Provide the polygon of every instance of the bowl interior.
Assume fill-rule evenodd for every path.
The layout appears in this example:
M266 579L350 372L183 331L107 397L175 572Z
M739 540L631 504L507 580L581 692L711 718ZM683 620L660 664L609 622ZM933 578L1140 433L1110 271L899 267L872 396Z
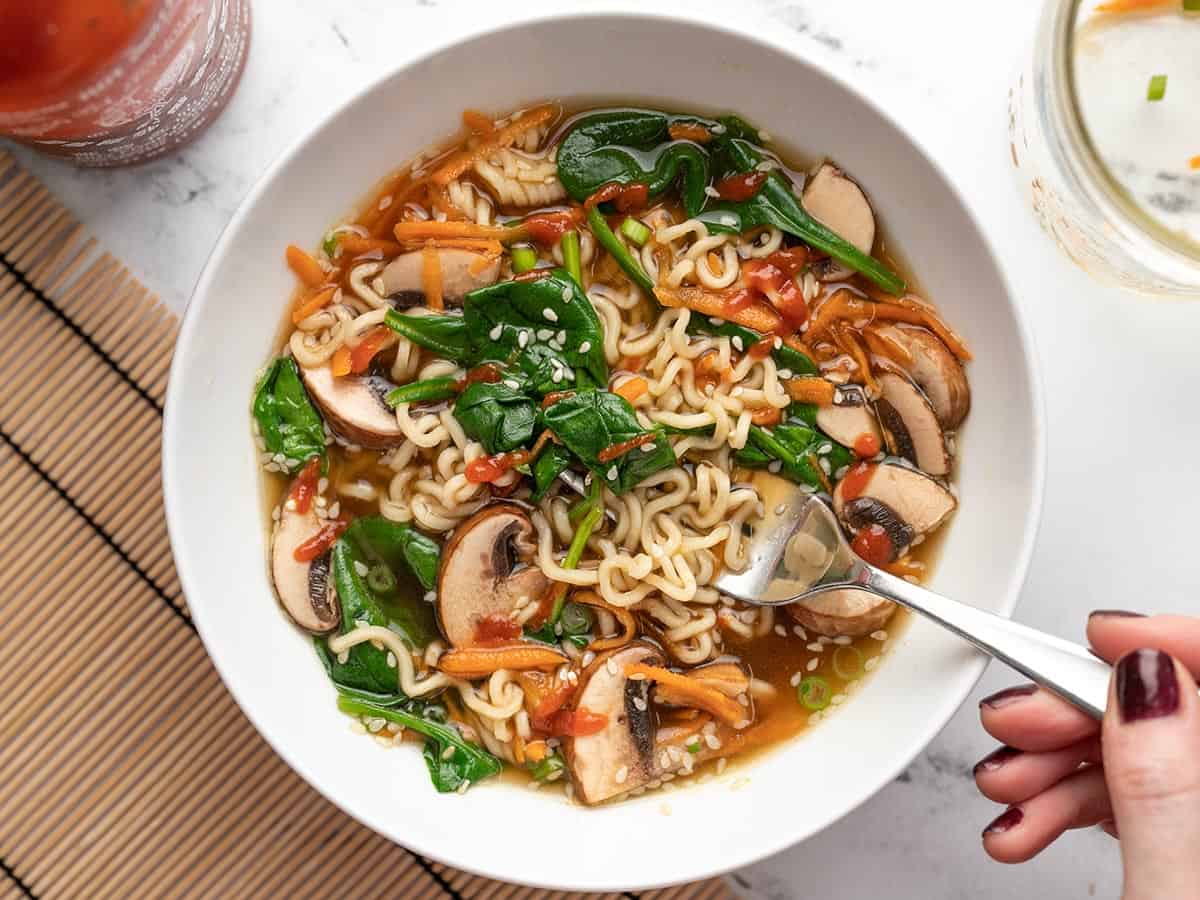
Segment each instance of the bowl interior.
M623 15L550 19L491 32L435 53L380 81L328 118L268 172L223 235L188 310L171 377L164 455L169 526L179 570L197 624L218 669L247 715L284 758L318 789L369 826L423 854L492 877L571 889L620 889L696 879L744 864L796 842L846 813L897 774L945 722L983 668L980 658L924 622L908 629L880 670L843 709L809 734L712 782L590 811L512 784L495 783L449 798L434 794L418 752L382 748L350 731L307 638L292 627L273 600L265 569L266 530L247 410L255 374L268 357L293 281L281 258L286 243L310 244L381 176L427 144L453 131L465 106L500 111L542 97L651 99L679 107L733 109L807 155L828 153L865 185L880 216L929 295L970 341L976 355L969 370L975 405L960 441L962 507L951 527L933 587L987 609L1010 612L1025 569L1041 494L1040 408L1021 326L992 253L960 197L906 135L854 91L781 48L713 27L661 18Z

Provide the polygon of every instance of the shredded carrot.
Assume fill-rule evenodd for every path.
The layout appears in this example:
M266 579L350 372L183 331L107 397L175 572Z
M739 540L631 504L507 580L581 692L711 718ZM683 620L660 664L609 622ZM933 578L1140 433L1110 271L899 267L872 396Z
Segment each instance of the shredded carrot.
M836 322L829 332L834 340L855 363L857 368L856 374L861 378L863 384L870 388L873 392L878 393L878 385L873 376L869 360L866 353L858 339L856 333L847 321Z
M432 174L431 179L433 183L444 187L467 171L480 159L486 158L500 149L510 146L519 137L529 130L550 121L555 116L556 108L550 104L544 104L528 111L509 124L493 131L475 147L462 150L452 155Z
M764 406L751 410L750 422L756 425L768 427L778 424L782 417L782 412L780 408L772 406Z
M1154 9L1171 5L1172 0L1110 0L1097 6L1094 11L1101 13L1121 13Z
M658 699L671 704L697 708L710 713L729 725L735 725L751 717L749 710L716 689L684 675L663 668L636 663L625 666L626 677L641 676L656 683L655 695Z
M336 286L330 286L319 290L298 304L292 313L292 320L294 324L298 324L324 307L330 302L337 290Z
M795 378L787 379L781 382L786 392L791 399L798 402L815 404L819 406L829 406L833 404L836 391L835 385L826 379L818 376L803 376Z
M871 352L876 355L893 361L903 366L912 363L912 354L904 344L886 332L877 323L862 329L861 334Z
M648 390L648 384L645 379L639 376L635 376L624 381L612 391L632 404Z
M863 298L844 288L836 292L818 307L806 333L807 340L813 341L824 335L829 334L832 323L841 319L865 325L877 320L897 321L925 326L935 333L960 360L969 360L971 356L962 339L943 322L929 307L918 302L912 297L894 298L884 301Z
M351 371L355 374L361 374L366 371L375 355L392 341L394 334L387 326L379 325L367 333L363 338L351 351Z
M1189 167L1194 170L1200 170L1200 155L1192 157L1189 161Z
M548 750L545 740L534 740L525 744L525 755L527 760L531 762L539 762L546 757Z
M515 764L524 765L526 761L526 746L524 741L519 734L514 733L512 737L512 747Z
M828 494L833 495L834 487L829 478L820 464L820 460L815 453L809 453L805 455L807 461L821 483L822 489Z
M428 239L440 240L451 239L469 239L495 241L509 243L527 238L527 234L523 225L507 226L485 225L462 221L449 221L423 220L425 221L401 222L395 225L393 231L397 240L401 242L422 242Z
M481 135L486 135L490 134L494 131L495 127L492 119L484 113L478 110L472 109L465 109L462 114L462 119L464 124L471 132Z
M638 631L637 621L633 614L627 609L614 606L603 599L595 591L576 591L571 596L571 601L607 611L616 619L621 628L621 633L611 638L597 638L590 642L587 649L595 653L623 646L635 638Z
M383 239L361 237L357 235L343 232L338 235L338 242L343 251L352 255L356 255L378 251L385 256L394 256L402 252L402 247L394 241Z
M326 282L327 278L326 272L316 259L295 245L288 245L285 254L287 263L300 280L309 287L316 287Z
M531 644L521 644L495 648L480 648L450 649L439 658L437 665L441 671L454 677L472 679L486 677L501 669L515 670L540 669L547 670L555 668L567 661L564 655L548 646Z
M444 309L442 272L438 253L435 247L427 245L422 252L422 285L428 307L439 312Z
M705 127L697 123L676 123L669 126L668 131L670 137L674 140L687 140L702 144L708 143L712 138L712 133Z
M349 375L352 370L352 348L347 345L343 344L334 353L330 363L332 374L336 377L343 377Z
M706 316L722 318L762 333L781 333L787 330L782 317L770 304L757 299L731 312L727 294L709 291L695 287L683 287L676 289L659 286L653 292L662 305L675 308L687 308Z

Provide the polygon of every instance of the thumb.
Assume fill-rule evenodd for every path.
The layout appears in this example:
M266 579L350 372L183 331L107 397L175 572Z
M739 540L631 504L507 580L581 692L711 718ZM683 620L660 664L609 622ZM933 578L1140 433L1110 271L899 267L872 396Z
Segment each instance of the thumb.
M1200 699L1191 675L1162 650L1140 649L1127 654L1117 663L1103 725L1103 757L1105 773L1121 843L1125 875L1123 900L1195 900L1200 897Z

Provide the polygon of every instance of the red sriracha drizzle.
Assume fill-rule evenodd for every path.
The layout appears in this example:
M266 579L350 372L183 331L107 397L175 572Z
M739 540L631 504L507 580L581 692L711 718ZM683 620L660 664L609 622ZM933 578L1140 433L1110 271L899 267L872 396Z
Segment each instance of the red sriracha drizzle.
M875 434L868 432L864 432L856 438L852 447L854 453L861 459L868 459L874 456L880 452L881 447L879 438Z
M893 548L892 543L885 529L877 524L871 524L859 530L851 543L852 550L867 562L877 566L882 566L892 561Z
M616 182L610 182L600 188L586 199L583 205L584 212L589 211L598 204L611 201L619 212L628 213L645 208L649 201L649 189L647 184L637 182L623 185Z
M308 512L317 487L320 471L320 457L314 456L307 463L297 476L289 490L288 498L293 501L295 511L302 514Z
M577 229L582 221L581 211L576 209L540 213L528 216L523 220L522 224L531 239L541 245L549 247L555 245L566 231Z
M486 616L476 623L475 634L475 642L480 645L498 645L508 643L521 637L522 630L520 625L507 615L497 613Z
M748 173L728 176L716 182L714 188L721 199L736 202L748 200L757 194L767 179L767 173L763 171L755 171Z
M742 271L749 286L763 294L781 314L790 327L799 328L808 318L808 308L801 291L794 278L783 269L773 263L769 257L762 260L750 260L743 264Z

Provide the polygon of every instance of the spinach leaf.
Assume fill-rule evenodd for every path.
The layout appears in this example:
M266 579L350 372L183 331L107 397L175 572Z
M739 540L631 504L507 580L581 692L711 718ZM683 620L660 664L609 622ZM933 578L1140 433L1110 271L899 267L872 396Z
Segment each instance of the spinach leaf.
M586 375L586 369L574 369L565 355L546 344L535 340L513 358L513 369L506 375L506 379L517 381L525 392L540 397L552 392L577 388L580 375Z
M443 357L464 365L470 365L476 357L476 348L473 342L464 316L442 314L420 315L405 315L391 308L386 314L385 323L391 329Z
M450 377L436 377L408 383L388 392L384 399L387 404L393 408L403 403L426 403L435 402L452 398L458 393L458 384L457 379Z
M753 468L769 467L772 460L780 463L779 473L796 482L806 484L818 490L822 489L826 481L833 481L833 474L853 461L853 454L846 448L825 435L799 417L789 415L785 422L770 429L751 425L747 446L735 453L734 458L739 464ZM824 472L820 460L826 460L830 472Z
M566 641L581 649L585 649L592 639L590 634L571 635L565 634L560 635L556 633L555 626L547 620L538 630L525 630L523 634L526 638L550 645L556 646L562 641Z
M703 334L741 338L743 349L747 350L765 335L731 322L723 322L719 325L713 324L710 318L693 312L689 319L687 331L692 334ZM772 351L771 355L779 368L791 370L795 375L811 375L820 374L817 366L807 355L785 344L779 348Z
M531 502L536 503L542 499L561 473L569 467L573 457L571 452L564 446L555 443L551 443L542 450L533 463L531 473L535 482L534 490L530 498Z
M323 470L325 459L325 437L322 419L310 401L303 386L296 362L289 357L279 357L271 363L257 386L253 402L253 413L258 424L260 434L268 451L274 454L280 453L293 462L288 468L290 473L295 473L313 456L321 457Z
M510 280L472 291L464 297L464 318L471 338L478 348L487 348L490 354L499 347L518 354L535 345L543 345L557 352L574 367L584 368L598 382L606 382L608 371L603 350L603 334L598 316L583 291L564 269L554 269L548 275L527 281Z
M874 258L862 252L815 219L806 212L785 176L778 170L771 170L759 191L748 200L738 202L722 201L709 206L699 217L714 231L742 232L758 226L773 225L809 244L863 275L889 293L900 294L906 289L903 279ZM726 127L726 133L713 142L713 162L717 178L750 172L766 158L760 148L744 138L730 136L729 120L722 120Z
M669 129L672 124L698 124L711 129L717 122L693 116L675 115L653 110L629 109L609 109L586 114L575 121L558 147L558 176L569 195L578 202L584 200L608 183L626 184L645 183L652 200L677 183L688 216L695 216L703 206L709 175L709 156L700 145L689 141L671 139Z
M424 599L424 592L435 587L440 554L436 543L410 526L376 516L356 519L335 543L331 556L331 571L342 613L340 633L348 633L360 623L391 628L407 646L420 650L438 635L432 607ZM395 696L399 694L397 669L387 663L388 652L365 642L348 649L345 662L338 662L321 638L316 641L330 678L338 685L378 695Z
M649 450L639 446L612 461L602 462L598 456L604 449L648 433L640 425L630 404L623 398L607 391L592 390L580 392L557 402L543 411L543 421L572 453L587 465L613 493L622 494L652 474L675 465L676 459L664 432L657 430L654 442L645 445Z
M479 746L464 739L457 729L450 725L441 724L403 710L342 695L338 700L338 709L350 715L374 717L403 726L427 737L423 753L435 789L442 793L456 791L466 782L475 783L499 773L504 765L500 760Z
M532 438L539 413L538 404L523 392L501 381L494 383L473 382L464 390L453 407L453 413L469 437L482 443L490 454L507 452L523 445Z

